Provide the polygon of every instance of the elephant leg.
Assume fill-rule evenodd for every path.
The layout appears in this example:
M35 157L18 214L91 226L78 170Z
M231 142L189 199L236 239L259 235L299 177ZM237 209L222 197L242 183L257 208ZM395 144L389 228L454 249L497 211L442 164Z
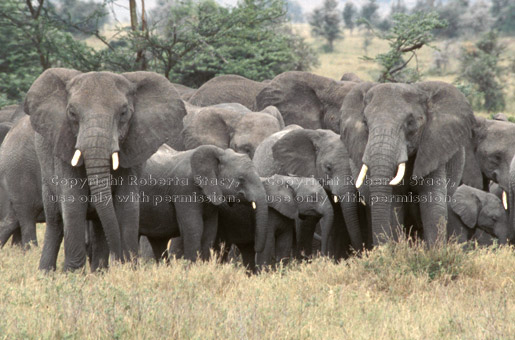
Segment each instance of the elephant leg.
M446 240L448 212L447 211L447 198L446 177L445 166L441 166L427 176L424 177L424 184L420 186L418 193L424 201L419 204L425 242L430 246L434 246L439 240Z
M256 254L254 250L254 246L251 242L250 244L239 244L237 245L239 250L240 250L242 256L242 260L244 265L248 270L253 272L254 274L256 271L256 267L255 256Z
M140 235L139 240L139 257L142 258L149 260L150 259L154 260L154 254L149 240L147 236L143 235Z
M56 269L56 264L59 251L63 238L63 224L59 210L58 204L48 199L52 194L46 190L46 186L43 186L43 196L48 198L44 200L46 225L43 248L39 264L39 269L48 271Z
M187 260L196 261L201 251L201 243L204 226L202 207L198 205L190 203L189 204L183 203L176 203L177 219L179 223L180 233L183 241L184 251L184 256Z
M293 238L293 230L289 230L282 233L276 237L275 244L275 256L276 262L288 262L292 254Z
M76 200L69 202L64 202L62 205L62 212L64 228L64 246L65 256L64 271L72 271L83 267L86 262L86 239L85 237L87 225L86 215L87 205ZM92 241L93 245L96 241Z
M9 209L7 215L0 224L0 248L2 248L7 242L11 236L14 237L12 241L13 245L18 244L18 242L15 243L16 236L19 236L19 242L21 245L21 230L17 219L14 213L13 209Z
M342 212L336 209L335 210L333 222L334 238L333 242L334 244L334 260L338 261L343 258L344 259L348 258L352 249L353 249L349 235L347 230Z
M139 247L139 204L138 200L139 192L139 187L134 185L117 185L113 197L113 201L117 219L120 227L123 251L125 260L129 260L137 258ZM129 183L128 174L125 174L124 182L121 183Z
M303 257L308 257L312 255L312 242L314 234L319 217L309 216L303 219L297 220L296 226L297 232L297 255L299 258Z
M213 206L209 206L204 213L203 222L204 220L204 228L202 233L201 244L201 256L203 260L208 260L210 256L210 250L214 246L217 234L218 224L218 213L217 209Z
M11 246L19 246L21 247L23 243L22 242L22 238L21 227L19 227L15 229L12 235L11 244Z
M28 211L27 207L13 207L15 210L18 217L19 222L21 230L22 242L23 247L30 247L30 245L38 246L36 231L36 217L32 211Z
M94 272L99 269L103 269L108 268L109 258L109 249L104 231L101 224L100 220L96 219L88 222L89 235L91 246L91 257L90 261L91 271Z

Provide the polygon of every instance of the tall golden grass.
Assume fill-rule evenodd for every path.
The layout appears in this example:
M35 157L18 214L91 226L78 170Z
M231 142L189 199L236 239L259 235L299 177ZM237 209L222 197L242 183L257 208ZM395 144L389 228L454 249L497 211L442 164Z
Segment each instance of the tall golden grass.
M494 247L464 251L461 246L452 243L429 250L420 245L411 245L405 240L397 244L390 243L362 256L337 264L327 259L318 258L309 263L292 264L260 275L249 276L240 265L220 264L215 260L195 264L173 259L169 265L142 263L135 266L114 264L107 272L91 274L86 271L65 273L58 269L56 273L44 274L37 271L40 249L35 248L25 251L8 246L0 251L0 339L291 339L513 339L515 335L515 251L508 247Z

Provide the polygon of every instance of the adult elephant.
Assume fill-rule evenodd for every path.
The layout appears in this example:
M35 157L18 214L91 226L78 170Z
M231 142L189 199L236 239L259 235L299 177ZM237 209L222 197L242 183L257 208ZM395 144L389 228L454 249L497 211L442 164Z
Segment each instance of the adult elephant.
M88 213L97 215L100 221L95 226L93 240L107 240L109 252L118 260L126 260L138 253L138 238L139 205L136 200L118 201L118 197L138 194L138 186L128 184L131 177L139 175L141 166L165 141L181 149L179 134L182 129L182 120L186 112L184 106L172 84L166 78L151 72L138 72L119 74L108 72L98 72L82 73L76 70L58 68L45 70L28 90L24 107L36 132L35 145L42 172L43 200L47 225L44 244L39 267L44 270L55 269L59 246L64 235L65 255L65 271L84 266L86 257L85 240L85 226ZM85 185L70 185L72 180L83 180Z
M0 225L0 247L4 246L8 239L13 235L13 242L17 243L18 234L21 238L21 245L26 247L32 244L37 245L36 228L36 222L44 221L43 208L41 174L34 143L35 132L32 128L29 117L25 116L17 122L5 139L0 148L0 203L2 207L2 221Z
M23 110L23 105L10 105L8 106L2 107L0 110L0 123L14 123L20 119L21 118L25 116L25 112Z
M439 230L438 224L447 220L447 202L454 192L461 179L463 168L465 147L471 140L474 118L471 107L461 92L451 85L441 82L424 82L415 84L387 84L359 83L346 97L341 108L341 139L348 148L352 160L361 170L355 184L360 187L369 173L370 194L372 233L373 244L377 245L392 237L397 224L394 219L399 215L393 213L393 203L415 196L411 201L425 202L418 205L420 220L425 239L430 246L436 243ZM404 196L393 196L394 192ZM444 228L439 229L445 234Z
M265 87L265 83L254 81L238 75L221 75L210 80L205 83L196 91L194 95L188 99L191 104L203 107L224 103L239 103L250 109L253 109L256 97L261 90Z
M340 79L340 81L350 81L358 83L359 83L364 81L355 74L350 72L348 73L344 73Z
M254 243L255 225L252 221L253 212L249 204L241 203L236 203L232 205L224 204L220 205L219 216L218 242L223 242L228 250L232 244L236 245L242 254L243 263L249 270L256 271L256 256L258 266L270 264L290 258L296 246L296 237L295 223L297 219L312 219L315 223L320 221L322 233L322 252L326 253L328 240L333 221L333 210L328 196L316 179L310 178L275 175L261 179L267 195L268 211L268 217L267 226L271 229L266 241L265 252L256 254L253 247ZM311 245L313 234L313 229L310 234L299 235L298 239Z
M336 206L335 217L335 231L341 231L348 234L352 248L357 251L363 249L363 240L362 233L359 223L357 201L355 196L356 190L351 179L350 157L345 147L337 134L329 130L318 129L318 130L303 129L294 125L287 127L286 131L279 132L268 137L258 148L253 159L260 175L265 177L277 174L288 175L290 174L303 177L316 177L329 194ZM343 217L346 230L340 226L338 215Z
M221 104L198 109L193 112L193 108L190 107L188 115L184 118L184 129L182 133L183 141L186 149L192 149L201 145L214 145L223 148L230 148L240 153L246 153L251 159L257 147L266 137L284 128L284 123L280 113L275 107L271 106L266 108L259 112L252 112L239 104Z
M509 172L511 160L515 155L515 128L515 124L507 121L491 120L476 116L476 125L473 131L473 142L471 147L467 149L467 155L463 177L463 183L487 191L489 190L490 181L497 183L502 193L504 204L508 209L507 195L506 194L509 190Z
M209 249L213 246L218 228L218 207L225 202L244 202L254 211L249 218L255 222L255 238L253 244L255 252L264 251L268 229L267 225L268 211L265 189L251 161L248 156L236 153L230 149L224 150L215 146L207 145L179 153L164 144L147 162L141 180L141 206L139 234L146 236L149 240L156 258L159 259L165 250L169 240L180 235L184 243L184 258L195 261L199 252L204 260L209 257ZM172 183L166 183L172 178Z
M184 85L176 83L172 83L172 84L179 94L179 95L181 98L181 99L186 101L190 99L194 94L196 91L197 90Z
M356 84L355 82L341 81L336 81L332 79L312 74L308 72L290 71L281 74L277 76L261 90L255 99L256 110L261 110L270 105L276 106L283 116L286 125L292 124L296 124L308 129L330 129L339 134L340 116L340 110L343 100L347 94Z
M474 239L477 229L481 230L498 239L499 244L505 244L515 236L514 232L508 223L508 216L504 209L500 199L493 194L482 190L465 185L461 185L456 191L452 198L450 214L455 214L460 218L451 220L459 222L455 223L449 223L448 228L449 236L455 236L459 242L465 242Z

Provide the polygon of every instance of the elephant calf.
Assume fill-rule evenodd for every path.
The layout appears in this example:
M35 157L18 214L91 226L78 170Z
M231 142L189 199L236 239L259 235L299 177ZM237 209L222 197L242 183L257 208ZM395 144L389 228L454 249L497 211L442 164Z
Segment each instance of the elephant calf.
M218 226L218 206L227 201L248 203L253 208L256 227L256 235L254 247L255 252L262 252L265 248L268 214L265 190L251 160L246 155L238 154L230 149L224 150L218 147L207 145L183 152L178 152L164 144L146 163L143 175L140 179L140 221L139 234L147 237L152 247L155 258L159 259L166 249L166 245L171 238L181 236L184 242L184 257L195 262L199 251L203 259L207 259L210 249L214 243Z
M493 194L465 185L461 185L456 191L452 198L450 214L456 215L458 219L450 217L450 221L455 221L448 224L448 234L457 237L459 242L464 242L476 238L478 229L498 239L500 244L505 244L513 236L513 232L509 227L507 214L503 207L501 200Z
M322 250L326 251L329 235L331 231L333 220L333 211L331 203L323 187L314 178L275 175L261 179L267 194L268 210L268 224L269 231L264 252L256 254L253 249L255 230L255 224L252 218L252 210L249 204L243 203L234 204L230 206L226 204L220 205L219 216L218 241L225 243L227 250L233 244L237 246L241 252L244 265L249 269L255 271L257 254L257 265L264 265L289 258L296 242L312 243L315 224L320 220L322 235ZM300 219L310 221L313 228L296 228L296 222Z

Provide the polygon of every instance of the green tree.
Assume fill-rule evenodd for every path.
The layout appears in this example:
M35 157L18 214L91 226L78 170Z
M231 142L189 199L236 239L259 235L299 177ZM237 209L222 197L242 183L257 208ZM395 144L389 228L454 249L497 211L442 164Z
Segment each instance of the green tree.
M148 69L161 73L171 80L195 87L217 75L230 73L237 74L256 80L262 80L272 78L276 75L287 70L307 70L316 63L316 57L312 49L299 37L295 35L283 25L287 22L284 2L280 0L246 0L231 8L222 7L212 0L195 1L189 0L170 4L165 15L156 20L156 16L152 16L152 24L146 31L136 30L129 30L116 44L114 51L106 51L105 64L116 70L131 70L134 66L136 50L142 50L148 61Z
M505 46L499 43L498 38L498 34L494 31L490 31L482 36L480 40L474 45L466 45L461 49L460 66L460 74L458 80L463 81L474 87L473 88L482 97L480 100L482 108L488 111L497 111L505 109L505 102L501 78L504 68L499 65L501 54L505 49Z
M76 36L81 37L89 36L102 29L102 28L109 20L109 14L106 8L106 2L102 3L99 3L92 0L85 1L81 0L53 0L52 2L56 4L55 8L56 20L64 21L65 25L64 30L71 33Z
M355 25L355 19L357 12L355 5L351 2L346 2L345 6L344 7L342 15L345 26L347 28L351 31L351 35Z
M511 0L492 0L491 12L495 20L494 27L501 32L511 35L515 34L515 3Z
M360 13L360 19L358 23L367 25L368 26L376 26L379 21L379 16L377 12L377 11L379 7L377 4L376 0L370 0L365 4L362 6Z
M11 0L5 0L0 3L0 55L0 93L3 93L4 103L11 103L21 100L24 94L38 75L45 69L56 66L76 68L80 70L87 71L99 68L101 63L97 57L95 51L79 41L75 40L72 35L63 29L63 20L57 19L54 6L46 0L31 1Z
M378 82L413 82L421 78L418 69L418 64L416 56L416 51L426 45L432 47L429 45L434 39L433 30L445 27L445 22L438 19L438 14L434 12L428 13L419 12L411 15L398 13L393 16L393 25L389 31L384 33L373 32L376 36L382 39L387 40L390 48L386 53L379 54L373 58L365 57L363 59L377 62L381 67L381 71ZM415 57L416 64L416 68L408 68L408 64L413 60ZM403 56L410 55L407 59Z
M289 20L295 23L301 23L305 22L304 14L303 13L302 8L297 1L293 0L286 0L286 6L287 16Z
M343 38L342 30L340 25L341 21L340 15L339 15L337 10L338 2L335 0L325 0L323 6L315 9L310 18L309 23L311 27L311 31L314 36L323 37L327 42L326 50L331 53L334 49L334 41Z

